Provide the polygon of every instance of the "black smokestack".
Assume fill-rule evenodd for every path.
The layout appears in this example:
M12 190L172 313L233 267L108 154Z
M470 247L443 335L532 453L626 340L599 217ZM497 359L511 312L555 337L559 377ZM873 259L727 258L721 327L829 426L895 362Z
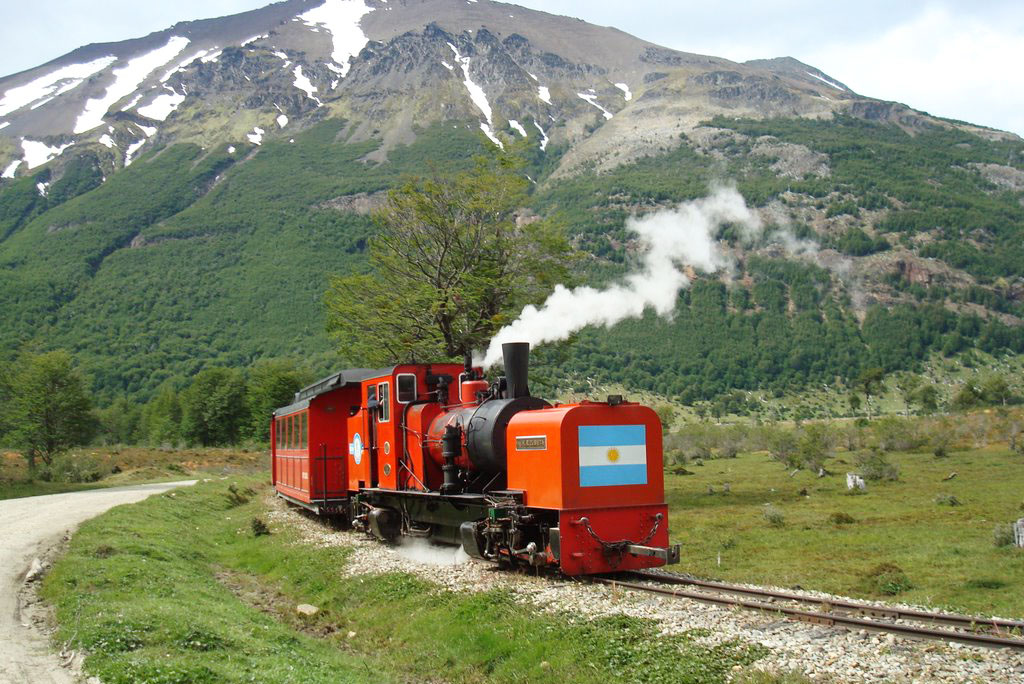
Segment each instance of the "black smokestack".
M528 382L529 350L531 345L527 342L503 343L502 349L507 387L507 398L530 397Z

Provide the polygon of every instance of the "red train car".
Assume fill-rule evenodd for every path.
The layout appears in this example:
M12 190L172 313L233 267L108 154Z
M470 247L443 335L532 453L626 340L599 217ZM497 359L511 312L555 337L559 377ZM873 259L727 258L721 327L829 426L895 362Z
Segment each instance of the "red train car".
M472 556L501 563L556 567L569 576L654 567L678 561L679 548L670 544L664 495L660 420L650 408L611 397L606 401L553 406L529 393L527 382L528 344L505 344L505 376L492 383L483 380L479 369L451 364L407 364L379 370L356 369L337 373L298 392L293 403L274 412L272 428L272 479L279 496L320 513L344 516L353 524L388 542L407 535L460 545Z

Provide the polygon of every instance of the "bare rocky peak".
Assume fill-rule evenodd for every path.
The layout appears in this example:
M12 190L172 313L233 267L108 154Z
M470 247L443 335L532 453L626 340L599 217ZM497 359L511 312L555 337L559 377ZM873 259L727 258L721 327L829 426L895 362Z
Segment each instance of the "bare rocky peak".
M714 115L826 117L837 111L912 128L943 124L902 105L864 98L822 71L791 58L737 62L663 48L615 29L490 0L290 0L229 17L181 23L137 40L85 46L40 67L0 79L0 171L6 178L24 174L68 152L92 149L112 172L158 141L187 140L204 144L261 142L335 115L352 120L351 140L380 138L384 145L370 158L383 162L395 144L411 142L415 129L443 119L478 128L495 142L526 135L545 147L557 144L566 149L555 179L588 168L605 169L679 144L683 136Z

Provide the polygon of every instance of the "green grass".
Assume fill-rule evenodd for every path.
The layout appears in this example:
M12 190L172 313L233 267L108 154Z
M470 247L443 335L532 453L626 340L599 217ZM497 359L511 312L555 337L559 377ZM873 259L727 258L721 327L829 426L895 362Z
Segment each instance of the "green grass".
M731 459L705 461L704 467L687 466L694 476L666 476L672 537L682 543L682 570L701 576L820 590L867 598L887 598L868 577L884 562L903 569L912 587L899 593L896 599L974 613L1024 616L1024 596L1004 588L1024 585L1024 551L1011 547L997 548L993 542L994 526L1024 517L1024 494L1020 487L1023 459L998 446L954 453L939 460L930 453L893 453L887 457L901 468L897 482L869 483L865 495L849 495L845 486L845 472L856 470L850 454L841 453L827 466L835 473L820 479L804 471L791 478L787 470L760 451ZM762 513L768 503L783 514L782 526L771 526ZM952 495L964 505L952 507L936 505L937 496ZM837 512L854 518L851 524L836 524L829 519ZM731 493L721 493L725 482L730 483ZM958 473L953 480L943 481L952 472Z
M253 537L251 519L266 514L263 479L211 482L153 497L139 505L118 508L84 525L44 583L44 596L55 604L60 628L56 639L87 651L86 670L109 684L142 681L160 683L249 682L388 682L392 681L523 682L724 682L734 666L750 664L766 652L760 647L735 644L707 647L695 643L697 634L663 637L652 621L620 616L571 622L516 603L508 592L454 593L406 574L350 578L340 575L348 554L345 548L316 548L302 543L290 529L272 525L273 535ZM301 622L293 608L302 601L322 608L314 618ZM232 483L242 502L227 490Z

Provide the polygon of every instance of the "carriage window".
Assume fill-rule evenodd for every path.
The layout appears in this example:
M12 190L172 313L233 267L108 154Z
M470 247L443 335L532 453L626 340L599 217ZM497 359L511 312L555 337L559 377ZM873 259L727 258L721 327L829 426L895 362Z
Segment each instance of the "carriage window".
M297 416L293 415L288 418L289 423L288 438L288 448L294 450L297 446Z
M308 449L308 414L304 411L301 415L300 424L300 449Z
M382 422L388 422L390 418L390 408L389 395L390 383L386 382L378 384L378 391L381 407L379 420Z
M417 392L417 380L415 374L399 374L397 377L397 394L396 398L398 403L407 404L415 400Z
M276 449L280 450L282 442L282 422L280 418L275 418L275 445Z

